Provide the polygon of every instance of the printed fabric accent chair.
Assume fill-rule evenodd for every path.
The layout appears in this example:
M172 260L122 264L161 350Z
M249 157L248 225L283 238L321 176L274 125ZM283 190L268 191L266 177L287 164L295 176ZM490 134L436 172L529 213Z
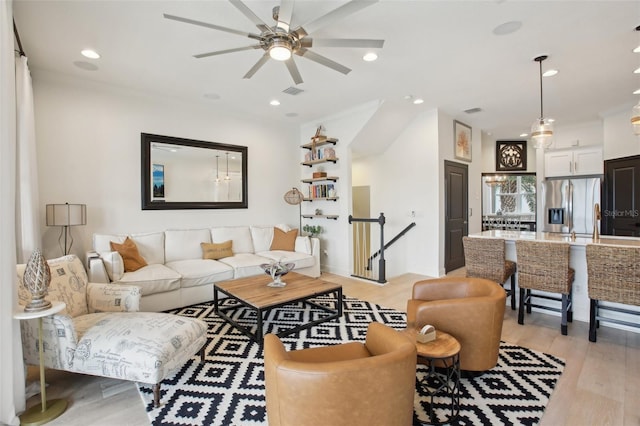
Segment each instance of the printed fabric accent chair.
M43 318L43 354L44 364L47 368L145 383L152 385L154 392L154 405L159 406L161 381L170 376L200 351L200 360L204 362L204 347L206 342L207 326L203 321L164 313L137 312L140 299L140 288L136 286L90 283L81 261L74 254L47 261L51 271L51 280L46 300L56 300L66 303L66 308L59 313ZM38 319L21 322L23 353L26 364L39 365L38 336ZM30 302L31 295L22 282L26 264L17 265L19 303L24 306Z

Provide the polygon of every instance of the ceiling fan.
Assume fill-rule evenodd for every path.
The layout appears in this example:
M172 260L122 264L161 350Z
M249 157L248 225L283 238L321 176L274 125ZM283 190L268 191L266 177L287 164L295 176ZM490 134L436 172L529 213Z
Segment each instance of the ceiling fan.
M260 32L256 34L168 14L163 14L166 19L187 23L247 37L256 41L253 45L193 55L196 59L252 49L264 49L264 54L243 77L247 79L251 78L270 58L280 61L284 61L291 76L296 84L303 83L302 78L292 55L294 54L328 67L344 74L348 74L351 69L315 52L309 49L313 47L342 47L365 48L382 48L385 40L363 39L314 39L308 35L321 28L358 11L377 2L379 0L353 0L315 19L308 23L294 28L292 22L294 0L281 0L280 6L273 7L273 18L276 22L274 26L269 26L240 0L228 0L234 6L256 25Z

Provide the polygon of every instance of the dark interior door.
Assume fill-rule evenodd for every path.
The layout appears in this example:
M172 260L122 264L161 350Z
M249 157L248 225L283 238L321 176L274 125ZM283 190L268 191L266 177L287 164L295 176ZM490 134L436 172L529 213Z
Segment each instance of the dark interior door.
M468 165L447 161L445 161L445 260L445 273L464 266L464 254L462 238L468 234Z
M602 210L602 217L601 222L602 234L611 235L640 237L640 213L639 209L640 197L640 155L605 161L605 173L603 185Z

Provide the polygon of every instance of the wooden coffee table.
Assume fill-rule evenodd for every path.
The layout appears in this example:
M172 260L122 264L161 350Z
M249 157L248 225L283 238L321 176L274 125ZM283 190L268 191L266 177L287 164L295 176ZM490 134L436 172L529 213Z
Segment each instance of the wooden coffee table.
M281 287L270 287L266 285L272 281L271 277L266 274L217 283L214 286L214 310L219 316L255 341L261 344L264 338L263 327L265 314L272 310L291 304L302 303L321 310L327 312L327 315L279 332L277 336L282 337L330 320L338 318L342 315L342 286L293 272L291 272L282 277L287 286ZM256 329L255 333L251 331L253 326L244 326L230 316L233 311L247 308L256 312ZM335 294L337 302L335 310L310 300L317 296ZM220 306L220 293L238 302L230 306Z

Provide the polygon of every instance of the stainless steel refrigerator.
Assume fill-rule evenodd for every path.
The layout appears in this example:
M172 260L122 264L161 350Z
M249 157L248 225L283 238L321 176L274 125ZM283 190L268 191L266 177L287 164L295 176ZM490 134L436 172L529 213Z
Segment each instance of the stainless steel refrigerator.
M574 232L579 235L592 235L594 227L594 205L600 202L601 179L597 176L587 178L574 178L548 179L543 182L542 189L542 200L544 200L544 219L543 232L569 233Z

